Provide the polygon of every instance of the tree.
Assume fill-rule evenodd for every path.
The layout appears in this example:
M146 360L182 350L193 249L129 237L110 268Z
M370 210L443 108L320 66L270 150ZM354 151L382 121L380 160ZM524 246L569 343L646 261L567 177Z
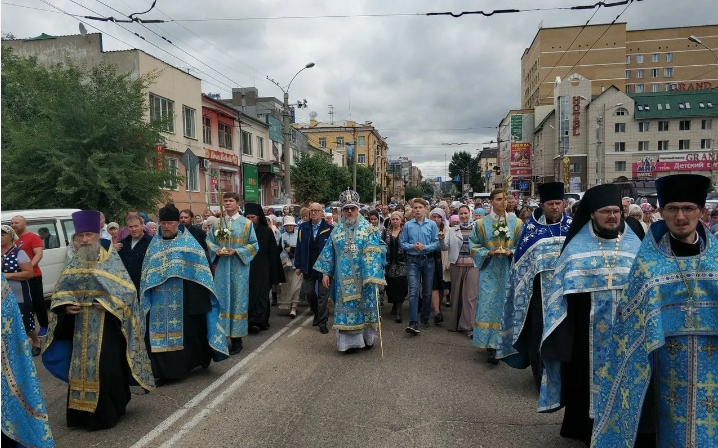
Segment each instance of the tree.
M482 192L484 189L484 181L480 167L478 157L472 157L470 153L465 151L461 151L453 154L449 167L449 174L452 180L459 175L461 182L453 182L459 192L463 191L462 183L469 183L475 192Z
M423 194L434 195L434 186L432 181L428 180L423 180L421 184L421 188L423 192Z
M323 201L328 193L330 186L330 178L331 172L334 166L329 158L322 154L317 154L311 155L306 153L302 153L295 166L291 168L291 175L293 179L293 188L296 198L299 203L303 203L309 201Z
M352 173L348 167L341 167L333 164L329 172L330 184L328 191L324 197L324 203L327 203L338 200L341 193L352 186Z
M423 196L423 192L421 188L409 185L408 184L405 188L405 200L407 201L414 198L419 198Z
M147 107L147 90L152 81L150 77L133 78L128 74L118 74L114 66L102 64L90 69L82 69L69 62L49 67L40 66L35 59L19 58L10 49L2 48L2 157L2 209L75 208L102 210L111 218L131 208L151 210L169 196L163 187L181 181L183 177L156 167L154 145L163 138L158 125L145 121Z
M381 185L375 184L374 169L372 166L368 167L357 165L357 192L359 193L362 203L371 203L374 199L374 191L376 191L376 196L380 197Z

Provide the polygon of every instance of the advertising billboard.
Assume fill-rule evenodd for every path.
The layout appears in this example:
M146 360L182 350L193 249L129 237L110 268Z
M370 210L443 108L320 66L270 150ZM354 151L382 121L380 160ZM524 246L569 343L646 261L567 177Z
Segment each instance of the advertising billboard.
M511 143L510 166L510 174L513 176L529 176L532 174L532 170L530 160L531 154L531 144L527 142L517 142Z
M659 172L663 173L687 171L705 171L718 170L718 160L714 160L709 153L697 154L699 153L690 153L686 154L678 154L661 156L660 160L650 157L643 157L638 161L632 163L632 174L634 178L649 178L656 177Z

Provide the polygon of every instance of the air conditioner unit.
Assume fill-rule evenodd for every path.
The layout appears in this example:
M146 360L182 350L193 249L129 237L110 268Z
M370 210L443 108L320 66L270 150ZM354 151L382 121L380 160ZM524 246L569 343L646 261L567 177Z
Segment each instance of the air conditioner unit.
M211 163L209 159L202 159L200 164L201 168L206 169L210 169L210 165Z

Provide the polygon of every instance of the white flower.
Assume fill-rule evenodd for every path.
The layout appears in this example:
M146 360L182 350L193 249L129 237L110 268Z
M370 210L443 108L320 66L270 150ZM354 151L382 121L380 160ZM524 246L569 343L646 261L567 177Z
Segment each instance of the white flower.
M495 230L494 233L495 236L498 236L499 235L499 231L497 230Z
M508 227L503 227L502 230L503 232L508 233L509 231Z

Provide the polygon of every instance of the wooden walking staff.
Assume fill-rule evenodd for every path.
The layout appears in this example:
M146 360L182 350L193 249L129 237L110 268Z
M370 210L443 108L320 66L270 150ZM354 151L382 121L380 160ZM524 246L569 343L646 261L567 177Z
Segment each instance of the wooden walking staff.
M375 295L377 310L378 329L380 344L381 354L383 360L384 358L383 339L382 335L381 324L381 312L378 292L379 288L379 285L374 285Z
M227 221L225 215L223 207L223 195L220 181L217 170L213 177L217 178L216 189L218 192L218 200L220 213L219 226L220 229L224 229L227 228ZM220 238L222 244L222 248L220 250L221 253L225 254L229 252L226 247L226 238Z

